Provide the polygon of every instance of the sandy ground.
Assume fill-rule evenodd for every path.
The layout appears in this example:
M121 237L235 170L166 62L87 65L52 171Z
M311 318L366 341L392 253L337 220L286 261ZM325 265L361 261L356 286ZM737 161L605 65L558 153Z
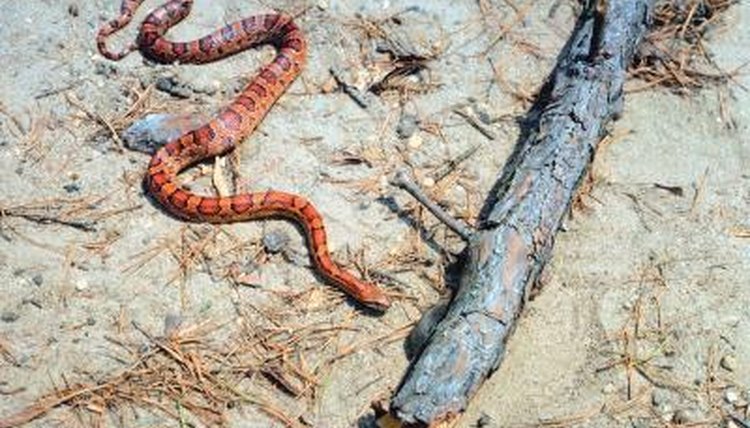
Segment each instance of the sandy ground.
M424 183L445 163L476 146L477 152L429 191L452 212L472 222L518 134L513 119L528 107L512 94L531 94L548 71L573 24L573 10L563 1L512 1L526 17L518 23L511 2L288 1L265 4L236 0L196 0L192 16L171 33L175 39L191 39L234 19L273 7L295 13L311 44L308 67L239 152L240 185L253 189L277 188L309 195L326 218L335 258L377 274L398 302L380 318L360 309L310 271L301 234L287 222L269 221L217 227L184 224L168 216L144 196L139 182L149 157L119 148L103 121L121 128L138 118L126 114L145 87L169 79L186 91L183 101L157 90L146 93L141 110L212 113L271 55L267 50L204 66L150 67L136 54L115 65L97 55L93 42L96 28L119 8L118 1L1 1L0 56L4 69L0 81L0 207L10 214L0 220L0 279L5 297L0 303L0 416L15 413L54 388L68 384L106 382L138 358L117 342L145 352L154 344L136 326L156 337L177 319L184 328L210 322L222 326L205 335L218 346L234 346L243 337L266 334L253 351L282 354L287 363L305 373L291 378L301 386L291 393L267 376L248 374L242 385L254 398L279 410L296 425L329 427L368 426L370 402L389 396L407 367L402 334L438 297L448 255L460 251L462 242L386 182L395 169L409 164ZM531 426L648 427L692 422L693 426L726 426L726 414L744 415L750 392L750 261L749 232L750 93L748 76L738 76L736 85L683 97L658 89L628 95L623 116L613 129L613 142L597 155L592 189L559 236L545 288L528 304L501 368L480 391L458 426L520 427ZM337 65L352 85L362 87L388 71L361 23L380 22L435 58L419 93L368 95L366 110L332 86L329 68ZM708 46L717 63L729 71L750 60L750 4L742 2L727 13L726 26L713 33ZM250 404L228 410L228 425L240 427L284 426L260 406ZM125 408L118 410L126 426L185 426L159 413ZM498 138L489 140L452 111L467 104L495 121L487 126ZM62 409L28 426L88 426L91 420ZM91 223L91 230L29 221L20 214L37 213ZM291 238L282 254L269 254L262 239L270 234ZM410 137L401 139L396 131L403 116L418 118L416 130L401 121ZM273 343L279 332L300 338ZM513 29L494 45L500 27ZM136 31L131 28L116 41L122 43ZM158 2L148 1L136 20Z

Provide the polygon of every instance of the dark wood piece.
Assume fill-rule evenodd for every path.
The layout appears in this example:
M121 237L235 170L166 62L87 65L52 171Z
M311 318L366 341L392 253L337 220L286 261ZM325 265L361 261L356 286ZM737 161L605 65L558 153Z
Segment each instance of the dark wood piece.
M435 327L418 359L414 361L391 402L391 413L402 422L419 426L433 425L460 414L481 384L500 365L508 337L512 332L527 295L550 257L555 235L570 207L579 183L584 176L608 124L621 110L626 69L645 32L653 7L653 0L593 0L587 2L571 36L558 58L557 64L541 91L537 101L525 118L522 135L485 205L479 230L473 234L469 244L467 265L458 290L445 315Z

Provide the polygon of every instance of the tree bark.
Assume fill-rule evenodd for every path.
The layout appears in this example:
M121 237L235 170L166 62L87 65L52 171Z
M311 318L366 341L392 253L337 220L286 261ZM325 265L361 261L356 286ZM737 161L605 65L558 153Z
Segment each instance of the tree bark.
M530 289L551 256L555 235L570 207L578 186L584 176L607 126L621 111L627 67L646 30L654 0L590 0L584 7L571 36L558 58L556 65L524 121L522 135L485 204L478 231L472 235L468 247L468 260L459 287L445 315L434 328L420 356L413 363L391 401L391 414L403 423L419 426L431 426L460 414L485 379L499 366L504 354L506 341L512 332Z

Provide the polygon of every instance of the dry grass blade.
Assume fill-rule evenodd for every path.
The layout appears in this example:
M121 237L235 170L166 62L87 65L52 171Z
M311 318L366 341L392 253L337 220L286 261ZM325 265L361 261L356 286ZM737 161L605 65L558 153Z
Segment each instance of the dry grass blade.
M90 119L107 129L116 144L116 148L118 152L124 152L124 145L119 135L112 122L97 112L91 110L80 100L74 95L66 91L65 97L69 104L75 107L86 115Z
M16 217L42 224L57 224L85 231L95 231L98 223L105 218L131 211L138 208L138 206L112 210L106 210L102 209L103 202L108 198L104 196L88 196L77 198L54 198L27 202L9 206L0 205L0 218L7 217Z
M135 406L158 411L171 418L184 421L187 416L183 411L200 421L205 426L226 425L226 410L241 402L249 402L260 406L262 410L287 426L296 426L292 420L266 401L241 392L237 385L244 372L238 372L224 353L215 349L205 338L210 333L215 332L216 326L200 325L195 327L176 331L168 337L156 338L138 326L135 327L149 339L147 345L138 347L132 346L127 349L129 354L138 356L135 362L119 373L92 384L77 384L58 389L14 415L0 420L0 428L20 426L44 415L53 409L65 406L75 410L93 426L97 426L105 416L104 408L114 412L127 406ZM147 350L140 353L138 348Z
M646 82L630 91L639 91L658 86L666 87L679 93L685 93L708 86L728 83L740 70L728 72L721 69L712 61L704 46L704 38L707 32L715 30L719 24L722 16L738 0L660 0L656 6L652 28L630 67L630 75Z
M338 354L332 344L338 342L340 333L357 331L347 324L333 325L322 323L263 328L235 323L218 324L206 322L197 325L178 327L166 331L164 336L156 336L137 324L132 325L145 340L126 341L110 338L110 342L126 354L115 359L125 362L125 368L94 383L65 383L14 415L0 419L0 428L17 427L44 416L55 409L68 409L86 426L100 426L108 416L120 420L127 427L127 416L121 411L130 408L146 409L184 424L197 424L201 426L225 426L228 422L228 412L242 404L249 404L283 426L300 427L297 417L269 398L280 390L300 400L315 398L321 370L326 370L337 360L361 347L397 340L408 332L408 325ZM83 373L85 377L92 378L91 374Z
M14 354L10 345L7 341L0 337L0 358L8 363L13 365L17 365L18 361Z

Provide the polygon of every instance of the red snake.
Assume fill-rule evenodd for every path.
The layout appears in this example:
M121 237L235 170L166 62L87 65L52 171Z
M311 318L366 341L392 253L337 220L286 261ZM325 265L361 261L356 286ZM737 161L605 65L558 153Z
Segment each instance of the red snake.
M146 189L167 210L176 216L185 220L215 223L226 223L273 217L284 217L298 222L305 231L311 258L316 269L324 278L338 286L361 304L383 311L391 305L389 299L378 287L357 278L336 264L330 256L322 217L310 201L298 195L273 190L222 197L199 196L179 185L177 174L204 159L226 154L255 129L276 101L300 73L306 59L307 47L301 31L289 16L275 13L248 17L230 24L202 38L188 42L175 42L165 39L166 32L189 14L194 0L171 0L150 12L141 25L137 38L120 52L111 52L106 45L106 38L126 26L143 0L123 0L119 16L101 27L96 38L98 49L104 57L117 62L136 49L145 57L155 62L168 64L174 62L199 64L216 61L256 46L267 44L276 47L277 54L271 63L264 66L233 102L224 108L208 123L169 142L154 153L145 178Z

